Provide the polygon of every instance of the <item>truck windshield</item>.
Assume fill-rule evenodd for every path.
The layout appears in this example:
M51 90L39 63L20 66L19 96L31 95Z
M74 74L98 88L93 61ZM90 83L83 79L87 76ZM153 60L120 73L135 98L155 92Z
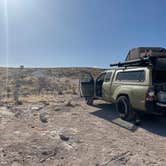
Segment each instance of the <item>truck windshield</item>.
M164 83L165 82L166 84L166 70L164 71L153 71L153 82L156 83Z

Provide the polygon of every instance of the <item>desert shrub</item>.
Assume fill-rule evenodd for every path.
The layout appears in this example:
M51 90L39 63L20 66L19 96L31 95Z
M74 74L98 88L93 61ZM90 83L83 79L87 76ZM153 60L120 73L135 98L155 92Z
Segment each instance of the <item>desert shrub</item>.
M41 77L39 78L38 79L38 89L37 87L38 91L39 95L42 91L43 90L47 88L48 87L48 83L45 77Z
M19 104L19 94L17 90L14 90L13 96L15 104L17 105L18 102Z
M62 89L59 89L58 91L58 95L63 95L63 93Z
M72 89L72 93L73 95L77 95L77 90L76 86L73 86Z
M19 103L19 99L20 93L19 95L20 89L20 81L16 80L15 83L13 93L13 97L16 104Z
M7 98L11 97L10 96L10 94L11 90L9 86L7 86L6 90Z

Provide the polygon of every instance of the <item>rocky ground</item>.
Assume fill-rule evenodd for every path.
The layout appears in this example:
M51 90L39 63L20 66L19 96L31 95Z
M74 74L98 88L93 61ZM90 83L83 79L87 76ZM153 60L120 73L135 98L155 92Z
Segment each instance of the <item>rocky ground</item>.
M0 166L124 166L122 165L131 166L166 166L166 132L165 128L166 124L166 118L162 117L143 116L141 126L135 126L134 124L120 120L115 110L114 105L100 101L95 101L94 106L87 106L82 98L80 98L78 91L78 79L81 73L89 71L95 76L102 71L102 69L86 68L31 69L26 69L22 68L18 69L10 68L7 79L5 68L0 68L0 145Z
M120 166L124 165L135 166L155 166L166 166L166 132L165 128L166 124L166 119L162 117L145 116L142 120L141 126L135 126L130 123L122 121L118 118L113 105L99 101L95 102L94 106L87 106L82 99L78 95L66 94L60 95L51 95L33 96L25 98L23 104L18 106L10 104L6 106L2 105L0 109L0 166L115 166Z

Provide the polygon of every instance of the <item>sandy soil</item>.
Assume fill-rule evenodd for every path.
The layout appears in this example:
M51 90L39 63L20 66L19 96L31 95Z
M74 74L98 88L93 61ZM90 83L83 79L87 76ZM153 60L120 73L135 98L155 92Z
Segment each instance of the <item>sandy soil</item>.
M166 118L160 117L145 116L142 120L141 126L137 127L132 124L119 119L116 113L113 105L99 101L95 102L94 106L87 106L79 96L75 95L58 95L56 96L47 96L47 98L36 101L28 101L20 106L9 106L8 109L3 106L0 107L0 166L115 166L120 166L124 165L135 166L140 166L144 165L153 166L166 166L166 132L165 128L166 124Z

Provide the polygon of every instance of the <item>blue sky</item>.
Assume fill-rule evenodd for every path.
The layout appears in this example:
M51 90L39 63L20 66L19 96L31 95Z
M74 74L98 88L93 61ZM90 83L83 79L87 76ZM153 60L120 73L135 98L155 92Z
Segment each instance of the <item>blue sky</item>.
M166 47L166 1L164 0L84 0L8 0L8 5L9 27L8 31L9 37L9 66L15 66L24 65L27 67L35 67L86 66L109 67L109 63L123 60L130 48L141 46L159 46ZM5 53L6 29L6 20L4 16L4 0L0 0L0 65L5 67L6 63Z

